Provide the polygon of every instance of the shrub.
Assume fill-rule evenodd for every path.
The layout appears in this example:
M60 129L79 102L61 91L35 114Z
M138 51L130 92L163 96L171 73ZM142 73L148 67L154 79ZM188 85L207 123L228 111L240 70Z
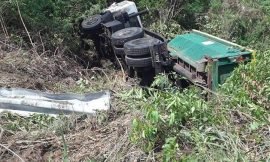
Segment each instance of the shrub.
M206 126L210 122L216 122L212 115L213 111L207 104L200 96L200 91L195 88L187 89L182 92L171 84L168 84L167 87L164 86L164 82L169 79L163 75L157 77L154 83L154 86L157 87L158 83L162 83L160 88L166 88L161 90L153 89L151 88L144 92L143 98L146 97L148 102L142 105L143 111L143 118L137 118L133 120L131 138L133 142L141 143L144 150L148 152L158 148L156 147L163 147L164 161L172 161L177 159L176 153L178 149L178 144L185 142L192 144L193 140L189 135L185 133L187 129L194 125L197 128ZM162 82L158 81L162 79Z
M269 66L270 58L270 51L266 51L264 52L258 52L256 55L255 59L251 63L247 64L243 64L238 68L235 70L233 74L229 79L226 84L222 87L227 93L233 95L231 94L236 95L234 98L245 99L250 102L250 100L254 102L256 104L261 106L265 108L270 108L270 73L268 69L270 69L270 64ZM237 95L241 95L242 96L237 96Z
M208 18L204 26L201 26L200 29L212 34L235 42L248 47L257 49L264 50L268 49L270 44L269 39L270 35L269 34L269 25L270 21L269 20L270 13L268 9L269 6L269 2L261 1L238 1L240 2L234 1L223 1L215 0L211 2L210 10L207 15Z
M162 37L163 36L169 40L173 39L177 34L181 34L182 33L182 29L180 25L174 22L163 23L161 22L159 23L155 23L151 24L150 29L155 32L158 33L162 33Z
M24 31L18 12L17 5L18 4L22 17L28 29L33 40L38 43L40 41L39 32L42 37L44 44L47 48L52 50L59 45L69 49L73 49L78 43L76 37L78 30L77 25L80 18L89 15L93 14L100 11L103 6L105 1L101 2L102 0L97 1L77 0L71 0L67 1L59 0L56 1L52 0L20 0L22 1L12 0L10 1L0 0L2 5L2 2L6 4L4 8L1 9L5 21L10 32L20 36L24 38L26 33L20 31Z

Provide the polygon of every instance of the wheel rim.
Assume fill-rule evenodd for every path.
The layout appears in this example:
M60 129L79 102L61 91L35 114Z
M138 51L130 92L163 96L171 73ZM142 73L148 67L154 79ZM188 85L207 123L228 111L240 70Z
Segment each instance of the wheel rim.
M137 45L150 45L158 43L158 40L150 38L151 39L147 38L140 38L142 39L137 39L132 42L133 43Z
M137 27L134 27L130 28L126 28L119 31L115 33L114 32L115 37L121 38L124 37L128 37L134 35L134 34L139 32L140 30L140 28L137 29Z
M119 34L119 36L123 36L133 34L131 33L136 33L131 30L127 30L125 31L124 32Z

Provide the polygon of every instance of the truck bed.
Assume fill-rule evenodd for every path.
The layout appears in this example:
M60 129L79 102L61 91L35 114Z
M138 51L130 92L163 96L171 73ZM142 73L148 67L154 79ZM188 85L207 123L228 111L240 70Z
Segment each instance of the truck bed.
M219 38L214 38L216 37L206 34L205 34L198 32L189 32L189 33L178 35L171 41L168 44L168 48L170 52L170 55L174 57L179 58L186 62L195 68L204 61L206 57L214 59L227 58L232 58L237 57L242 55L251 54L252 52L236 44L228 42Z

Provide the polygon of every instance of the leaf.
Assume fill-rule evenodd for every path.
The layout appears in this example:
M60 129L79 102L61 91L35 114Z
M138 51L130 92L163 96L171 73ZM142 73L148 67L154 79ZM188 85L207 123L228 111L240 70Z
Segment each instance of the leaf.
M142 138L143 138L147 137L145 135L145 130L143 130L142 133Z
M168 109L176 103L176 100L173 100L167 107L166 109Z
M258 129L260 125L260 124L256 122L252 122L250 125L250 129L253 131Z
M132 126L136 128L138 127L138 123L137 119L134 119L132 123Z
M174 124L175 120L175 113L171 113L169 119L169 124L170 126Z
M157 123L159 119L159 115L158 111L154 110L156 111L152 111L151 114L151 118L152 122Z
M195 107L192 107L191 109L191 113L194 113L195 109Z

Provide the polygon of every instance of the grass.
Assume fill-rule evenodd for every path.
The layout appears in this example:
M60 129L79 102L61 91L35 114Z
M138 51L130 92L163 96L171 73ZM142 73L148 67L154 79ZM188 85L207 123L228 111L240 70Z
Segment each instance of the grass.
M68 92L79 93L94 92L108 90L112 90L115 92L121 91L126 88L126 77L124 72L124 75L121 71L114 69L116 68L112 66L114 65L109 65L108 67L102 68L96 68L85 70L88 73L80 78L76 82L73 86L67 86L64 84L58 83L60 84L55 85L53 89L58 92Z
M128 105L122 101L118 94L122 92L125 89L129 89L133 83L133 81L126 81L123 72L118 70L115 70L112 65L108 65L108 67L102 67L85 70L80 79L74 84L56 84L56 86L50 86L53 91L62 92L69 92L78 93L93 92L105 90L110 90L112 96L111 100L112 108L107 112L97 112L96 116L88 115L77 115L52 117L45 115L39 115L35 114L28 117L22 117L18 115L8 113L0 114L1 118L0 123L4 131L3 136L0 137L0 143L6 146L11 144L10 149L19 154L24 159L29 159L37 162L42 157L45 161L50 160L52 161L69 159L71 161L80 159L85 160L89 159L99 161L106 158L108 156L112 159L124 159L130 157L127 155L142 154L135 146L130 144L128 140L128 134L126 129L129 129L128 124L125 120L130 121L131 117L128 115L132 113L128 108L127 110ZM2 159L10 159L14 158L7 153L1 151ZM37 152L33 152L28 157L28 153L32 150L38 150ZM116 143L119 142L119 145L115 146L111 144ZM108 137L112 140L108 143ZM124 131L124 135L119 133ZM124 140L121 142L117 141L119 140ZM62 138L63 135L65 139Z
M78 81L71 85L62 83L62 77L50 90L61 92L72 92L77 93L92 92L109 89L114 93L113 100L113 110L106 113L100 112L96 117L78 116L52 118L45 115L34 115L26 118L10 114L1 114L1 125L4 129L5 134L0 138L2 143L7 145L6 141L11 141L11 149L27 154L22 150L41 150L49 153L60 151L60 157L53 155L46 159L60 159L64 160L71 159L90 159L118 161L127 160L133 156L137 160L143 157L153 160L168 161L270 161L269 121L270 87L269 61L270 56L269 47L269 4L268 0L260 1L241 1L227 5L218 0L213 0L210 5L210 9L205 16L206 22L199 28L214 35L254 48L264 51L258 53L256 61L246 65L241 65L224 85L220 87L220 91L208 102L202 99L204 92L195 87L183 90L173 86L165 75L157 77L152 88L135 88L130 91L131 84L126 83L124 74L116 70L110 70L114 67L110 65L100 68L85 69L79 68L80 74L75 73ZM62 55L48 59L41 59L43 64L32 58L40 58L26 53L17 63L24 63L24 65L38 65L34 71L30 69L28 73L36 77L58 76L57 70L54 69L54 65L59 65L59 69L70 70L72 66L65 66L65 60L59 63ZM174 21L166 24L155 23L150 26L170 39L182 31L181 26ZM3 61L3 67L20 67L12 63L15 57L11 55L6 55L7 61ZM192 9L200 9L200 4L194 3L195 7L187 6ZM48 69L45 65L51 65L49 72L45 73L41 70ZM25 145L17 142L25 139L29 144ZM24 72L24 69L14 69L14 71ZM8 159L13 158L6 154L2 154ZM62 35L53 39L64 38ZM176 17L169 18L177 21ZM35 144L43 141L42 145ZM142 153L141 149L149 155ZM21 137L22 134L28 137ZM150 3L158 4L154 1ZM143 1L139 4L144 5ZM115 144L111 147L110 143Z
M131 139L134 143L139 144L147 152L161 152L163 159L157 159L164 161L176 161L180 160L185 161L270 161L270 140L269 131L270 119L269 110L270 100L269 93L270 79L268 69L270 69L269 63L270 61L269 51L264 52L258 52L256 60L248 64L243 64L235 70L233 74L219 90L217 95L213 95L212 99L208 101L204 101L200 95L204 93L196 88L192 87L181 92L169 82L166 75L162 75L156 78L155 87L163 87L159 89L150 88L145 90L140 89L135 89L129 94L133 101L141 111L141 115L133 120Z

